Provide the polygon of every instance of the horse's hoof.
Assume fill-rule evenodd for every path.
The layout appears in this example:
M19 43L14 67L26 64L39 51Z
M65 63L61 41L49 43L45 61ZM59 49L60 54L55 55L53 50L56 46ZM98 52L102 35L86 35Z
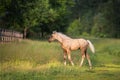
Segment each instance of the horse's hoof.
M93 67L88 68L91 70L92 68Z

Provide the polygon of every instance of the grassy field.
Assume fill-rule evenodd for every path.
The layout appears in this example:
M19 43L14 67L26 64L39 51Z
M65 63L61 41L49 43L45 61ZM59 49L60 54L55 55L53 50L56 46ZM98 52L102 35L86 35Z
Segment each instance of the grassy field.
M120 80L120 39L91 39L91 40L95 46L96 52L97 53L93 54L88 50L89 55L90 53L92 64L93 64L93 68L94 69L90 70L89 69L87 61L86 59L82 67L80 68L79 66L81 58L80 51L73 51L72 53L72 57L73 61L75 64L75 66L71 66L67 60L67 66L64 66L63 63L63 55L62 50L59 43L55 42L50 44L46 41L39 41L25 40L18 43L0 44L0 80Z

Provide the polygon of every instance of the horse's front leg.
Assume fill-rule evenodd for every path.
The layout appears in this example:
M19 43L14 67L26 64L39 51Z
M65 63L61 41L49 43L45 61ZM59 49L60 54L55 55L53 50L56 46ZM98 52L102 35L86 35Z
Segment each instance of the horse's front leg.
M66 64L67 52L64 50L63 49L64 55L64 65L66 65Z
M71 54L69 50L67 50L68 59L70 62L73 67L74 65L74 64L71 58Z

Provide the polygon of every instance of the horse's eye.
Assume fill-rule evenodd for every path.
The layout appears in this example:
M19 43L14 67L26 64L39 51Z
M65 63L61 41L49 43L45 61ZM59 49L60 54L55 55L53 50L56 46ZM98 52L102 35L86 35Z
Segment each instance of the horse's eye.
M54 35L51 35L51 37L54 37Z

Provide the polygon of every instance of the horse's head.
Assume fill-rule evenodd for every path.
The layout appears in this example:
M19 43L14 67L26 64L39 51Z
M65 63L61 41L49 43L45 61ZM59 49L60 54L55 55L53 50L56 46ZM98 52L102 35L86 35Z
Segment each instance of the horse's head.
M54 41L55 39L56 41L57 36L57 32L55 31L53 31L53 32L48 40L50 42Z

